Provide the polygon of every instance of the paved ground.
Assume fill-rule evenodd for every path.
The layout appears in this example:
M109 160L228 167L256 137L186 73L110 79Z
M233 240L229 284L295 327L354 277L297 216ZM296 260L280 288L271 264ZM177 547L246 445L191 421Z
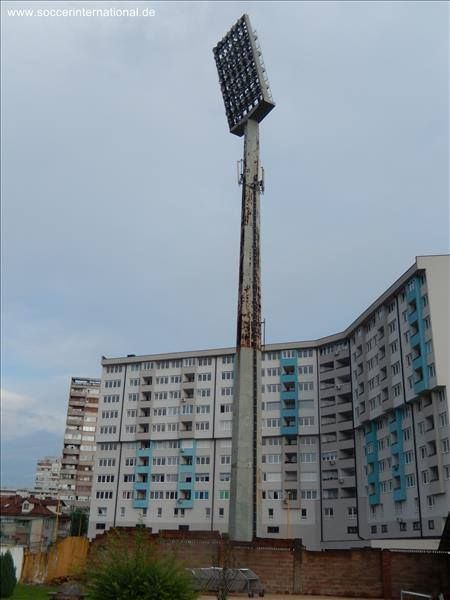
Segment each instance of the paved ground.
M368 600L355 598L347 599L342 597L326 596L315 596L297 595L293 594L289 595L279 594L281 595L271 594L266 594L264 597L265 600L294 600L292 599L301 600ZM230 600L235 599L242 599L247 598L247 594L230 594L229 597ZM216 600L216 596L212 595L208 595L204 596L202 594L201 598L204 599ZM254 598L258 598L257 594Z

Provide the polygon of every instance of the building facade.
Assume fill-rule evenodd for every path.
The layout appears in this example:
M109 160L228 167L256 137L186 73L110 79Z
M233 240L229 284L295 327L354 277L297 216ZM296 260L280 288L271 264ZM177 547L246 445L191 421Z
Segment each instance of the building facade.
M59 486L59 496L68 507L88 509L91 497L92 476L95 452L95 434L96 430L100 383L100 379L82 378L72 377L70 384L69 396L63 452L61 462L61 472Z
M6 547L19 545L34 551L43 550L53 543L57 537L63 537L69 534L70 526L70 519L62 514L63 503L53 498L38 498L32 495L13 494L8 496L4 495L0 496L0 543Z
M266 345L262 357L262 450L259 468L258 533L261 537L296 537L311 549L365 545L376 539L439 538L450 508L449 352L450 260L449 256L417 257L415 264L343 332L313 341ZM131 526L141 522L156 531L162 529L227 530L230 487L234 348L103 360L89 531L90 538L114 526Z
M57 493L59 486L61 463L61 458L57 457L43 457L45 458L38 459L36 468L35 483L35 492L38 494L46 494L53 495Z

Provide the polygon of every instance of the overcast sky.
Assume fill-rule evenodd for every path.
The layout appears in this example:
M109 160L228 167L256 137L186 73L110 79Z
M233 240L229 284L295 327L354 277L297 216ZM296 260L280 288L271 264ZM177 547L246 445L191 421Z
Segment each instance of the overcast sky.
M230 346L235 339L241 189L236 184L236 162L242 155L242 140L228 131L211 49L243 12L248 12L258 33L276 105L261 127L262 160L266 173L266 192L262 199L262 253L263 315L267 319L266 342L314 339L343 329L422 254L449 252L448 157L448 4L444 2L201 2L127 2L2 2L2 148L3 268L2 485L31 485L37 457L61 452L70 376L100 376L100 355L117 356ZM8 9L56 7L155 8L155 17L13 17Z

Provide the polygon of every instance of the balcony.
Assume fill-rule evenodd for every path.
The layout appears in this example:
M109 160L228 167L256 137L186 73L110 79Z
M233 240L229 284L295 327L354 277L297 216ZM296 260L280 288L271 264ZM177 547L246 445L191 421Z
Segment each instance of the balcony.
M412 334L409 341L410 341L410 346L413 348L418 348L416 347L420 346L421 338L420 333L418 330L416 333Z
M178 485L178 489L181 491L187 491L191 492L193 489L194 484L192 479L189 481L179 481Z
M149 470L149 465L140 465L136 467L135 473L138 474L148 474Z
M133 508L138 509L142 509L147 508L148 504L148 503L147 499L134 499L133 502Z
M281 426L280 431L281 435L286 436L293 435L297 435L298 431L298 428L296 423L293 424Z
M141 448L137 450L137 455L139 458L150 457L152 453L152 449L150 448Z
M179 464L179 470L180 474L183 473L190 473L194 470L194 466L192 462L190 463Z
M406 499L406 490L403 486L398 488L394 489L393 494L394 501L397 502L405 501Z
M148 488L149 483L147 482L135 482L134 485L134 490L137 492L145 492Z
M393 455L397 455L400 454L401 450L401 446L399 441L392 443L390 447L391 448L391 452Z

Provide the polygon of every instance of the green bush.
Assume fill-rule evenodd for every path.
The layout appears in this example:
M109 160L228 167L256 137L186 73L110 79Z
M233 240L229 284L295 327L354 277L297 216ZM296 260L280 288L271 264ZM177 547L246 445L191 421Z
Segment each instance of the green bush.
M70 530L70 536L83 536L87 533L88 523L88 516L86 512L79 509L75 509L70 516L71 521Z
M16 575L16 571L10 551L9 550L4 554L0 555L0 598L8 598L12 596L15 587L17 582Z
M129 536L124 533L112 533L90 559L85 575L89 598L93 600L193 600L199 596L193 589L190 575L172 558L158 554L156 546L145 539L145 532L135 531L135 535Z

